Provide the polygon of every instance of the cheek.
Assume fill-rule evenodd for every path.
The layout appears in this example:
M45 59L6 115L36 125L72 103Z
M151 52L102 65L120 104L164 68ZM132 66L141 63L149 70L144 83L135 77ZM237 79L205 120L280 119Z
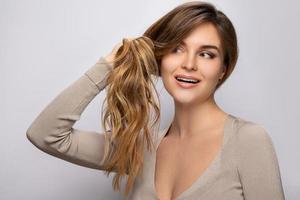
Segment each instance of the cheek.
M176 68L176 63L179 63L174 60L176 59L171 59L171 58L166 56L166 57L162 59L161 64L161 75L163 76L165 74L171 74Z
M214 62L206 63L201 63L203 64L198 66L200 66L198 70L200 70L204 78L210 80L214 80L219 78L221 71L221 63L218 61Z
M196 64L197 67L198 65L198 69L196 73L201 74L202 77L207 80L211 80L213 81L218 80L219 77L222 71L220 59L211 60L199 59ZM180 63L180 59L175 57L169 56L165 56L161 61L161 68L160 66L161 73L161 77L164 77L173 74L179 66L178 63Z

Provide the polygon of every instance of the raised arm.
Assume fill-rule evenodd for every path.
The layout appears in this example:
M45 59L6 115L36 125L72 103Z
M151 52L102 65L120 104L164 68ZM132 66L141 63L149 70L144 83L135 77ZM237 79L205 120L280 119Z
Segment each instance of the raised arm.
M28 139L39 149L49 154L72 163L91 168L102 170L100 163L104 150L104 135L96 132L81 130L73 128L75 122L80 119L82 113L87 106L101 90L105 89L106 83L106 77L112 69L112 65L106 62L106 57L100 57L96 64L91 67L78 79L66 88L56 97L50 102L31 124L26 133Z
M285 200L282 184L279 166L275 149L272 141L269 135L263 127L259 125L252 122L246 122L240 129L238 135L238 141L237 151L239 155L238 170L241 179L245 200L265 200L269 199L276 200Z

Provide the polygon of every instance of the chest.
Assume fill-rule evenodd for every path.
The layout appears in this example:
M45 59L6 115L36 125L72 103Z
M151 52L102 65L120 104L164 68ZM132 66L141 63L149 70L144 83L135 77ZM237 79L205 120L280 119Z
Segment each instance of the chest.
M155 186L157 195L160 200L170 200L175 198L188 189L203 173L209 166L215 158L221 147L222 143L222 135L217 136L209 138L202 140L196 138L191 140L181 141L166 137L162 139L161 143L159 145L156 153L155 174Z

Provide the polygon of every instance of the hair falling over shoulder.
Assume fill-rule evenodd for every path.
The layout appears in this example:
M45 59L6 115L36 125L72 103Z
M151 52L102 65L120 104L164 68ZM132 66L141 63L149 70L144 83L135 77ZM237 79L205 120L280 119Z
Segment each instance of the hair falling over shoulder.
M109 175L110 172L116 172L113 181L113 186L114 190L120 190L120 183L122 176L128 175L127 183L125 193L128 194L134 182L136 176L141 172L141 168L143 161L144 146L147 145L147 149L152 151L154 146L151 136L151 129L158 121L160 117L159 102L155 97L158 96L152 78L159 75L158 68L154 53L154 45L150 39L144 36L131 40L123 39L123 43L118 50L113 61L113 69L107 79L107 94L105 99L107 104L105 110L102 114L103 119L102 124L105 130L105 147L104 156L102 160L103 170ZM149 123L153 119L151 113L154 109L154 121L149 128ZM107 131L107 127L112 130Z

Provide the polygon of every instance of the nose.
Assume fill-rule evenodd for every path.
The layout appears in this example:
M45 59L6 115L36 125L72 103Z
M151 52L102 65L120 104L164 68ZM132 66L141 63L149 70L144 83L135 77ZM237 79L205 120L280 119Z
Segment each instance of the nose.
M194 55L190 54L187 54L184 58L183 62L182 63L182 68L185 68L187 70L195 70L197 69Z

